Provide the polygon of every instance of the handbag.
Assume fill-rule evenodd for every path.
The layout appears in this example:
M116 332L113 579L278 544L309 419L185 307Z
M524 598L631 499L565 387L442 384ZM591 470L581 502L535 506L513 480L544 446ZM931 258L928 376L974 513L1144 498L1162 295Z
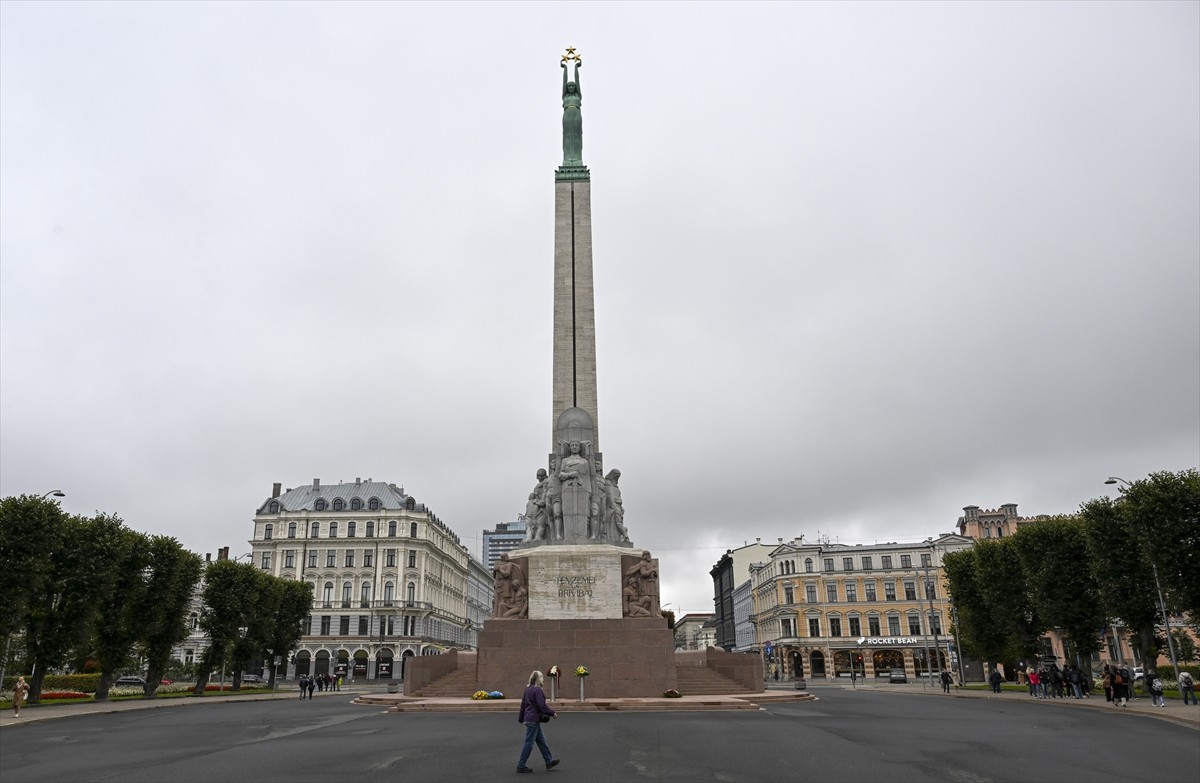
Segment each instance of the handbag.
M551 716L543 714L540 717L540 722L542 723L546 723L550 722L551 718Z

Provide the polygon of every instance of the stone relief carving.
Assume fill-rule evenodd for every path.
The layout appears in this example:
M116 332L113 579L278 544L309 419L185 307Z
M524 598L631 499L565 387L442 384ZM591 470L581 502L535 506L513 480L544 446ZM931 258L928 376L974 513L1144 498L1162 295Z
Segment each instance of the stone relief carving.
M514 618L526 616L528 611L528 593L525 576L521 567L510 559L508 553L503 553L493 569L495 594L492 618Z
M525 513L527 530L525 541L539 541L546 540L550 535L550 519L547 506L548 502L548 475L546 469L539 469L537 473L538 483L530 494L528 500Z
M625 616L645 616L638 614L630 614L630 595L636 589L636 606L645 609L652 617L655 611L659 611L659 593L658 570L657 565L652 559L649 551L643 551L641 559L625 570L626 587L623 591ZM625 594L625 589L632 592Z
M649 596L641 595L639 591L639 580L637 576L628 576L625 581L625 586L622 591L624 608L623 617L650 617L654 615L650 609L651 601Z

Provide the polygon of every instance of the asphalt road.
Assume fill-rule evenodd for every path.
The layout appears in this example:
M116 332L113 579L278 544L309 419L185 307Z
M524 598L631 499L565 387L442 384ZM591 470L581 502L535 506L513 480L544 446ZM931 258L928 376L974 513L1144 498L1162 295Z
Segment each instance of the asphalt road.
M761 711L674 713L567 713L546 726L550 745L563 764L548 773L534 750L534 775L517 777L514 769L524 731L514 714L390 714L338 698L228 703L81 716L11 727L0 733L0 779L5 783L79 781L216 782L223 781L454 781L553 779L557 781L951 781L958 783L997 781L1200 781L1200 739L1194 729L1114 710L1055 709L1036 704L821 688L818 701L780 704Z

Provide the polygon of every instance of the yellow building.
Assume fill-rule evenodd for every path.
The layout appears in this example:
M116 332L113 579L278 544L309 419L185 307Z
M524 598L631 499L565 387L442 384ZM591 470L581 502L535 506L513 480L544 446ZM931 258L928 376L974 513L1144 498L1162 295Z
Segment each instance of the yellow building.
M903 669L910 679L927 670L950 668L955 664L954 642L950 634L950 606L941 564L944 554L971 547L972 539L955 534L947 534L920 542L849 546L825 542L807 543L801 538L774 547L768 560L750 566L756 638L769 672L775 663L782 679L850 677L852 672L869 679L888 677L893 669Z

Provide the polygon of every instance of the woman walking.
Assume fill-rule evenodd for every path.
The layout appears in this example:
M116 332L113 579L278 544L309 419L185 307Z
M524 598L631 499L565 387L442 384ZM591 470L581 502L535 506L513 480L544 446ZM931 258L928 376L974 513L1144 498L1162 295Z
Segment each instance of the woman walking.
M546 765L546 769L551 769L559 764L559 760L554 758L548 746L541 726L542 722L547 722L552 718L556 718L556 711L548 705L542 688L544 677L541 671L536 670L531 673L528 686L524 691L517 720L525 725L525 736L517 767L517 773L529 773L534 771L526 765L535 741Z
M23 676L18 676L17 680L14 686L13 699L14 717L19 717L20 709L25 700L30 689Z

